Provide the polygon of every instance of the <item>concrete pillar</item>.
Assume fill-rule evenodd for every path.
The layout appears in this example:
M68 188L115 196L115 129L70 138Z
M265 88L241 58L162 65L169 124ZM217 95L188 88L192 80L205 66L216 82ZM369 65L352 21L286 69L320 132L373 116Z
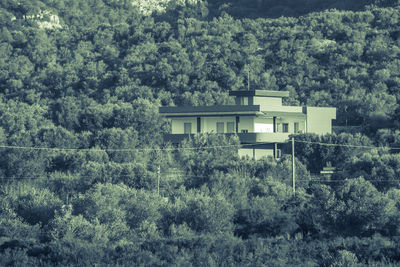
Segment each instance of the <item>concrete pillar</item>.
M197 117L197 133L201 133L201 118L199 117Z

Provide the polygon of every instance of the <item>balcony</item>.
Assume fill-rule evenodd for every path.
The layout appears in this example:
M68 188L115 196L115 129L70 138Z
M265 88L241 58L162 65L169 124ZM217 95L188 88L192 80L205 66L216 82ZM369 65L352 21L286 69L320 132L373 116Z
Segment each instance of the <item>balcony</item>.
M239 133L235 134L239 137L240 142L243 144L270 143L284 143L288 141L290 133ZM189 137L189 136L193 138L194 134L165 134L164 137L164 141L174 143L179 143L184 139ZM236 135L233 133L229 134L224 134L227 136Z
M251 144L256 143L284 143L288 141L290 133L279 133L275 132L277 133L239 133L237 134L239 138L241 143L247 143Z

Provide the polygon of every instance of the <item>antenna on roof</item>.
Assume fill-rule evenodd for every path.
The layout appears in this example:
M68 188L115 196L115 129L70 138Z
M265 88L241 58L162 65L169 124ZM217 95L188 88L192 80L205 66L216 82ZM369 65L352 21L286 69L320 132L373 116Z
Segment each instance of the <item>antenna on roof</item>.
M247 88L249 92L250 88L250 69L248 66L248 80L247 78L248 84L248 88Z

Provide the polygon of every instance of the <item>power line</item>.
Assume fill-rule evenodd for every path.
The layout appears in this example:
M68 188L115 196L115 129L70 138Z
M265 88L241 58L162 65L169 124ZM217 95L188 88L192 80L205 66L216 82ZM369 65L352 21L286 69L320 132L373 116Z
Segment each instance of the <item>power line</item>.
M196 150L215 149L222 148L239 147L242 145L234 145L212 146L196 147L180 148L182 147L174 148L129 148L121 149L103 148L105 149L97 148L68 148L46 147L38 147L22 146L18 146L0 145L0 148L7 149L33 150L37 150L60 151L81 151L104 152L128 152L151 151L168 151L191 150Z
M71 178L72 174L71 176L62 176L58 177L46 176L36 176L28 177L30 176L18 177L0 177L0 181L9 180L36 180L41 179L56 180L60 178ZM92 177L97 178L111 177L115 178L126 177L130 177L130 175L114 175L116 176L108 175L100 175L86 176L76 175L76 178L88 178ZM200 176L184 175L181 175L177 176L163 176L161 177L176 178L209 178L209 176ZM159 174L162 175L162 174L163 173Z
M400 150L400 147L386 147L388 146L382 147L373 146L357 145L339 144L328 143L318 142L308 141L300 140L296 140L294 141L298 143L302 143L315 144L325 146L333 146L348 147L357 148L376 149L383 149L396 150Z
M299 180L302 181L319 182L343 182L351 180L353 179L345 179L341 180L340 179L334 180L329 179L325 180L321 179L314 179L316 180L310 179L312 180ZM366 179L366 181L375 182L400 182L400 180L379 180L375 179L371 180L370 179ZM358 179L356 178L352 178L354 179Z
M20 146L0 145L0 149L8 149L31 150L36 150L59 151L81 151L104 152L129 152L152 151L168 151L191 150L204 150L208 149L229 148L237 147L238 148L248 146L252 144L240 144L238 145L228 145L214 146L192 147L186 147L164 148L115 148L71 148L47 147ZM400 147L383 147L360 145L338 144L320 142L300 140L293 141L299 143L314 144L323 146L344 147L358 148L373 149L379 149L400 150ZM257 143L257 145L270 144L266 142L261 143Z
M50 175L46 176L31 176L9 177L0 177L0 181L3 180L24 180L47 179L52 179L56 180L60 178L70 178L77 177L75 178L105 177L115 177L113 178L127 177L136 176L134 175L125 175L112 174L106 175L102 174L98 175L85 175L75 174L77 175L71 174L67 174L63 175L55 176ZM159 174L165 177L184 178L208 178L211 176L203 176L180 173L180 175L174 175L174 173L162 172ZM298 179L295 181L308 182L344 182L352 179L324 179L318 178L314 179L313 178L309 179ZM375 179L367 179L367 181L374 182L400 182L400 180L395 180L381 179L383 180Z

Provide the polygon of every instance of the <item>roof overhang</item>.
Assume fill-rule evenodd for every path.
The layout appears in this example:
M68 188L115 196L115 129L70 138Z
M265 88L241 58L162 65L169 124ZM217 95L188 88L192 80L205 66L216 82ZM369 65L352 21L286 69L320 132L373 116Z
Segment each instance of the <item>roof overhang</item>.
M302 118L306 119L307 115L301 112L293 112L275 111L263 111L257 116L266 118L277 117L291 117Z
M271 97L281 97L279 98L285 97L289 97L289 92L287 91L283 91L263 90L250 90L248 91L242 90L238 91L229 91L229 95L232 96L252 96Z
M198 116L224 116L247 115L257 115L260 111L260 105L248 105L244 106L234 105L225 105L223 106L200 106L166 107L160 107L159 110L160 115L167 117L177 117Z

